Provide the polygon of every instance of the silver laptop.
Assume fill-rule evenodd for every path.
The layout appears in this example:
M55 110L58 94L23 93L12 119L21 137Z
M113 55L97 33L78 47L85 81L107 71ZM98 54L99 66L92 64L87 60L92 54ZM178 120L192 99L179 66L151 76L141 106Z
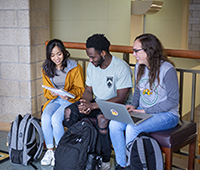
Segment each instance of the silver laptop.
M127 124L132 124L137 125L142 122L150 118L152 115L144 113L135 112L131 112L129 113L126 108L125 105L111 102L99 100L100 99L96 99L96 102L101 110L105 117L106 118L110 120L114 120Z

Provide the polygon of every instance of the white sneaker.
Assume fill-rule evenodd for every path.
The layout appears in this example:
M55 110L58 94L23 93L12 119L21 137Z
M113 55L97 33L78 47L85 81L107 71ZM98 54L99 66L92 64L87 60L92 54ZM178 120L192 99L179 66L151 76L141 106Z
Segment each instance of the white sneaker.
M112 167L111 166L110 162L102 162L101 170L108 170Z
M54 156L51 162L51 166L54 166L55 164L55 158Z
M52 150L47 150L44 156L41 161L41 165L50 165L52 161L54 158L54 151Z

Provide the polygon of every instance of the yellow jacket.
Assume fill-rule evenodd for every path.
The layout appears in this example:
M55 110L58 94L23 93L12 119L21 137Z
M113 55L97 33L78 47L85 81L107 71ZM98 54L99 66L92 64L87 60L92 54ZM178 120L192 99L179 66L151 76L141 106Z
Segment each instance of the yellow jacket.
M69 61L67 68L68 68L67 70L65 82L64 89L65 90L75 95L75 97L73 100L72 98L68 100L69 102L73 103L77 101L79 101L83 94L85 88L84 87L84 80L82 67L79 64L72 60L68 59ZM57 98L57 96L53 96L49 90L45 89L44 90L44 97L49 100L45 103L42 109L42 112L44 109L50 101ZM44 74L45 72L42 68L43 85L55 88L52 82L52 79L48 77L48 76ZM72 62L72 67L71 65Z

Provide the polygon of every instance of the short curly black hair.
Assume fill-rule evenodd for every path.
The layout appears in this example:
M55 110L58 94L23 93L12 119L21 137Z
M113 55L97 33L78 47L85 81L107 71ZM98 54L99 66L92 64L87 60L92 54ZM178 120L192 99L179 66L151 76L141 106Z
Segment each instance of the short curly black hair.
M110 41L106 38L104 34L95 34L91 36L86 40L86 47L89 48L94 48L96 52L97 51L102 52L103 50L109 53L109 51Z

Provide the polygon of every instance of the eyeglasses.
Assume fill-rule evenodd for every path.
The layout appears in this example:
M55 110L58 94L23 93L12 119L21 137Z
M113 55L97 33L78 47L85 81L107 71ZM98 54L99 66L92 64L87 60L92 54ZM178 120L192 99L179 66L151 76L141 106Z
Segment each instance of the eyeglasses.
M138 53L136 52L140 51L144 49L133 49L133 52Z

